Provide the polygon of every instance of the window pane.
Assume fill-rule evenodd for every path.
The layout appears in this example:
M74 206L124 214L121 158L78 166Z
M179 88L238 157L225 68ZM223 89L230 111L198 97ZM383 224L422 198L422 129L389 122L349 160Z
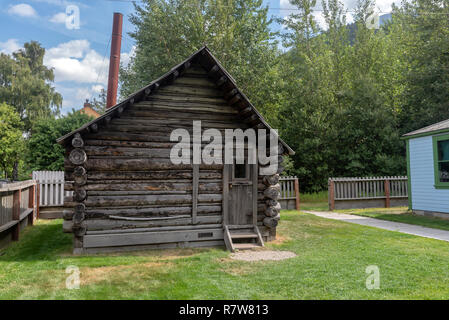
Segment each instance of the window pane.
M440 182L449 182L449 162L441 162L443 163L439 163L439 176Z
M234 178L246 178L246 164L234 164L235 167L234 172Z
M442 141L438 141L438 159L439 161L444 160L449 160L449 140L444 140Z

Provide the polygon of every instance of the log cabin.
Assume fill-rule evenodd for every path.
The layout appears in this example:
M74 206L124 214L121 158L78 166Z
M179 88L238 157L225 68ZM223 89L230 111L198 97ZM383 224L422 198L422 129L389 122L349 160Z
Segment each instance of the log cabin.
M262 175L258 157L254 164L233 162L229 164L206 163L194 164L188 163L174 164L170 157L170 151L177 142L169 137L174 129L183 128L192 133L193 121L201 120L202 129L214 128L221 132L227 129L271 129L261 115L237 86L233 78L213 55L207 47L203 47L165 74L111 108L103 115L57 140L65 149L65 189L73 191L73 195L65 200L63 231L73 233L74 254L161 248L225 246L231 251L263 246L264 242L275 239L280 210L279 197L279 175L283 169L282 164L283 156L294 154L293 150L281 139L277 139L279 164L274 174Z

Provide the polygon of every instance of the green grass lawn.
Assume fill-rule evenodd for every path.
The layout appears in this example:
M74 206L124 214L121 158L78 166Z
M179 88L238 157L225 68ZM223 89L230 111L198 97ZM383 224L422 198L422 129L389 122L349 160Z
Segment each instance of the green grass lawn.
M152 251L111 255L71 256L71 236L61 232L62 220L40 221L33 227L28 228L21 234L21 241L8 246L0 257L0 299L7 299L413 299L449 299L449 243L326 219L294 211L282 212L282 219L278 228L278 240L274 243L268 243L266 247L277 250L289 250L296 253L297 257L281 261L247 262L231 260L229 253L221 249L184 249ZM77 265L81 271L81 286L79 290L66 290L66 266ZM377 265L380 271L380 290L368 290L365 286L367 275L364 270L370 265Z
M340 212L369 217L385 220L405 223L427 227L441 229L445 230L449 230L449 220L444 220L439 218L435 218L415 215L408 211L406 207L398 207L394 208L355 209L345 210L336 210L336 212Z
M328 196L327 191L320 191L322 192L312 193L306 193L300 194L300 209L303 210L328 211Z

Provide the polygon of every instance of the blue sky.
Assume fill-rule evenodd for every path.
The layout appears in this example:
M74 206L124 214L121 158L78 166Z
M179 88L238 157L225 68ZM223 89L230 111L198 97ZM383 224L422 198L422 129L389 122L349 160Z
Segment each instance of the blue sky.
M0 0L0 52L9 53L19 49L26 42L33 40L39 41L46 50L44 62L47 66L53 67L55 71L55 87L63 96L63 113L69 112L73 108L77 109L81 108L85 99L95 97L102 88L106 88L110 48L109 43L112 25L112 17L114 12L121 12L124 16L121 62L126 63L132 53L134 41L126 34L133 29L133 25L128 21L128 16L134 11L132 3L127 0L80 0L76 1L60 0ZM284 16L288 14L291 7L287 0L263 0L270 8L269 15ZM80 23L78 29L67 29L66 24L66 8L71 5L75 5L79 10ZM389 10L392 0L378 0L378 6L381 11ZM356 0L345 0L346 7L350 9L354 7ZM316 19L320 20L319 11ZM273 28L280 28L275 24Z

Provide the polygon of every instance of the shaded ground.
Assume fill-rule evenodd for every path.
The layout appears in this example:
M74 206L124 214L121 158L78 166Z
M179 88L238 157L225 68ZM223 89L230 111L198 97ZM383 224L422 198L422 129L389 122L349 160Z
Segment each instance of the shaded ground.
M281 240L276 244L267 244L267 249L293 251L297 256L286 260L250 262L231 260L230 253L220 249L188 249L152 251L111 255L99 255L75 257L70 254L71 236L61 232L62 220L50 221L39 221L35 227L29 228L22 234L22 240L6 249L0 257L0 298L5 299L229 299L449 299L449 243L322 218L294 211L283 212L278 230ZM66 290L66 266L74 265L80 268L81 286L79 290ZM368 275L364 271L371 265L379 266L380 274L380 290L368 290L365 285Z

